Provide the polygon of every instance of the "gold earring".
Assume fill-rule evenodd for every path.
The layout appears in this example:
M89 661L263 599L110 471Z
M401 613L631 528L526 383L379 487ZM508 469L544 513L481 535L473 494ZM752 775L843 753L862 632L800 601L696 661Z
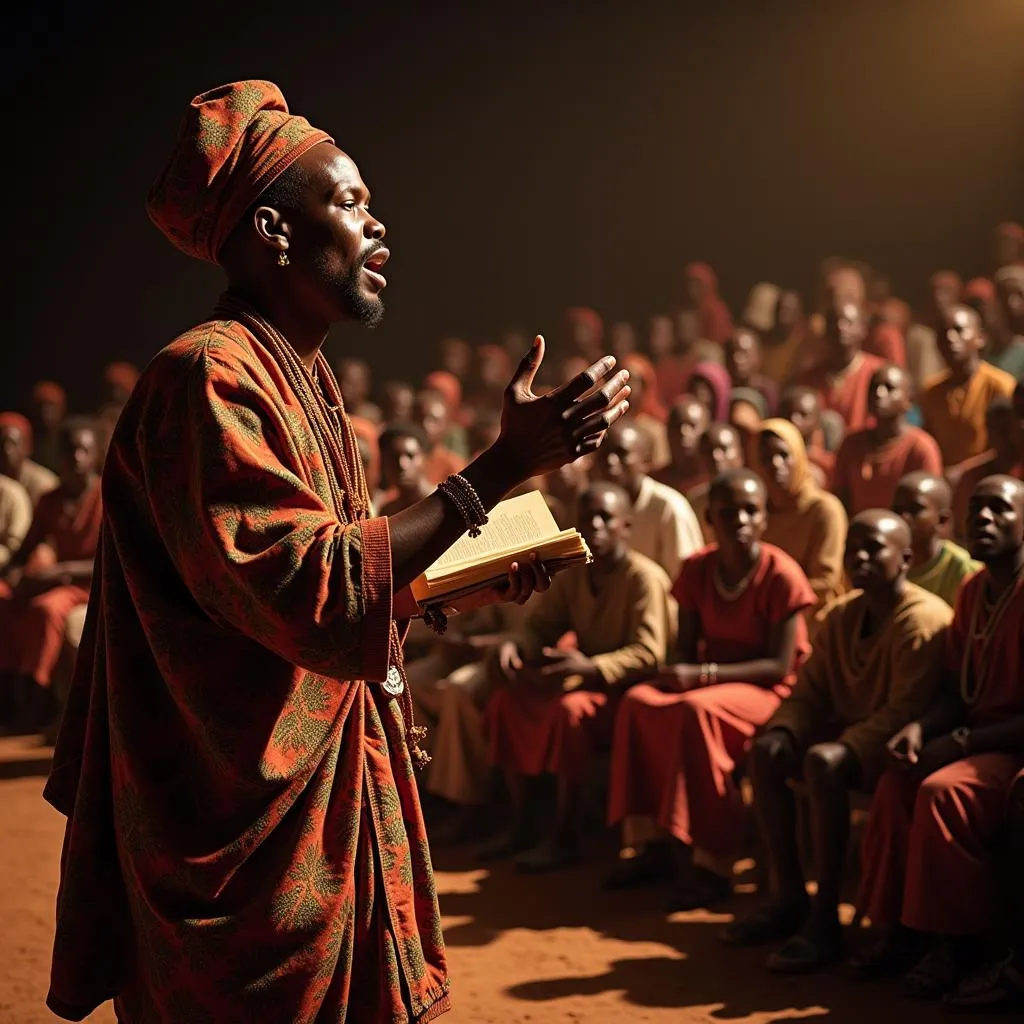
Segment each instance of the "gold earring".
M283 267L288 266L290 262L289 257L286 251L283 250L278 253L277 260L278 265Z

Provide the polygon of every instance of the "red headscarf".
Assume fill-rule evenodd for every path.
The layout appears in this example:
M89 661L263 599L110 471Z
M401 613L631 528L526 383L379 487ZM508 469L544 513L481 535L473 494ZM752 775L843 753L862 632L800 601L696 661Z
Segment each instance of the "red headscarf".
M187 110L172 157L149 193L147 207L150 218L169 240L185 253L217 264L220 248L253 201L296 160L318 143L334 141L328 134L311 126L305 119L291 114L279 87L267 81L252 80L228 84L196 96Z
M964 285L962 293L962 300L967 303L973 302L985 304L995 301L996 291L994 283L987 278L979 277L970 280Z
M438 370L430 373L424 378L423 385L424 389L437 392L444 398L450 419L456 417L460 410L462 402L462 385L458 378L448 371Z
M684 267L684 277L695 279L704 285L703 292L697 309L700 319L700 330L702 338L719 343L724 343L732 333L733 327L732 316L724 302L718 294L718 279L716 273L709 264L701 262L691 262Z
M37 382L32 391L32 399L34 403L51 403L60 406L62 410L66 408L66 394L63 388L55 382L47 380Z
M593 309L586 307L568 307L564 314L566 323L570 325L578 323L588 325L594 334L595 344L603 340L604 330L603 321L600 315Z
M728 422L730 407L730 397L732 386L728 371L724 365L710 362L701 362L696 365L687 380L685 390L689 391L693 380L698 377L706 381L711 388L714 395L714 407L711 411L712 417L717 422Z
M640 407L636 409L637 413L646 415L665 423L668 417L667 411L660 401L658 390L658 377L654 367L647 357L638 353L631 353L623 358L622 367L628 370L631 376L639 379L643 386L643 395Z
M5 427L12 427L17 429L21 433L27 453L31 454L33 443L33 430L30 422L26 417L19 413L12 411L0 412L0 428Z

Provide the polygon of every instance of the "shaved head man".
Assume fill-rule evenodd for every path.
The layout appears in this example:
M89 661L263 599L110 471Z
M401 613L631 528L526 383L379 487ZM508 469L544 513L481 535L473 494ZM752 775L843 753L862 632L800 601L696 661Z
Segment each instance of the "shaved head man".
M770 970L795 974L817 969L843 956L844 943L838 917L839 892L849 835L849 791L870 788L886 766L886 743L898 726L926 708L938 683L944 651L944 632L953 612L942 600L906 581L912 554L912 537L907 522L890 510L870 509L856 516L848 526L844 565L855 590L831 604L816 637L813 652L799 672L796 685L754 742L750 761L756 811L770 857L775 888L772 900L764 909L729 926L724 937L732 944L753 944L788 939L769 960ZM787 780L802 776L808 788L818 891L812 901L808 899L795 835L796 819L793 793Z

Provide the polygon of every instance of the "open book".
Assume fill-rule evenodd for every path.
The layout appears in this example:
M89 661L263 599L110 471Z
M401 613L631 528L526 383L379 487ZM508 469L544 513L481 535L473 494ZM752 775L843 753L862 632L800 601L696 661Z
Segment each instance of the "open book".
M412 593L421 609L437 605L448 615L489 603L483 595L506 582L511 562L528 558L535 550L549 574L591 562L591 553L582 537L576 529L560 530L540 492L535 490L500 502L489 514L487 524L481 528L481 535L472 539L467 533L411 584Z

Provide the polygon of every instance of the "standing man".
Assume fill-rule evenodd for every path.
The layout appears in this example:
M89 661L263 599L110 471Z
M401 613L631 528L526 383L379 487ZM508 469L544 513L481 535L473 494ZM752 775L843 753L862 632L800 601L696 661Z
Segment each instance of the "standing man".
M606 358L558 392L539 399L530 390L545 349L538 337L506 391L501 437L495 446L430 496L390 518L371 518L355 435L321 347L332 322L378 323L383 313L384 226L370 213L368 191L351 159L304 119L291 115L276 85L249 80L217 88L192 100L175 151L149 197L149 216L177 247L223 267L229 284L212 316L161 351L141 377L113 436L103 481L105 509L89 612L46 798L67 817L49 1005L59 1016L78 1021L111 997L120 1021L276 1020L429 1021L449 1008L448 981L436 899L413 771L419 752L402 665L401 622L414 611L408 585L510 489L599 447L604 431L625 412L625 378ZM512 566L503 598L520 601L548 584L541 565Z

